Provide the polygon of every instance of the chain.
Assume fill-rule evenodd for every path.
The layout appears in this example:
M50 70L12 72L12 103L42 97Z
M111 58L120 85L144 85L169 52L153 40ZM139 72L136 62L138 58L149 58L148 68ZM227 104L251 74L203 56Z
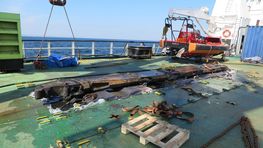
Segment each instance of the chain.
M241 129L243 140L245 144L246 148L259 148L258 138L254 129L251 124L250 120L246 117L242 117L240 123Z
M258 138L254 129L251 124L251 123L247 117L242 117L242 118L235 123L234 123L228 127L219 134L211 139L205 144L200 147L202 148L206 148L208 147L216 141L225 135L230 131L239 125L241 126L241 131L244 143L246 148L259 148Z

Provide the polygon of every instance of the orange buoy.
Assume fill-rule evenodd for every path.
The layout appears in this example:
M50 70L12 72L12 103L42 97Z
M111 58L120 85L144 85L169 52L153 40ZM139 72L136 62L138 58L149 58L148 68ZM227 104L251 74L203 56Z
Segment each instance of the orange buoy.
M223 35L226 39L227 38L231 36L231 34L230 30L226 29L223 33Z
M65 6L66 4L66 0L49 0L49 2L53 5L61 6Z

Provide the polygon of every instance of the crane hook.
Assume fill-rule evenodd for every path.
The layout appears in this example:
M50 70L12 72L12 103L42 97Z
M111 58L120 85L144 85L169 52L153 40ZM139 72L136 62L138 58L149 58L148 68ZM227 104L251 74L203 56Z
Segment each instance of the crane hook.
M66 4L66 0L49 0L49 1L52 5L61 6L65 6Z

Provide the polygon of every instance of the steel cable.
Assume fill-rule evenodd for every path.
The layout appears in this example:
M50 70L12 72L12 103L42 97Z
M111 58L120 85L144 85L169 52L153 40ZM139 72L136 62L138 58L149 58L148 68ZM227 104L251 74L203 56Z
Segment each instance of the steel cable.
M52 5L48 20L45 30L43 38L41 42L40 49L38 53L36 61L38 61L41 55L41 52L43 47L43 43L46 37L47 32L50 21L52 16L54 5Z
M70 20L66 9L65 6L62 7L64 8L64 12L65 12L70 29L72 34L72 35L75 44L76 43L76 40ZM77 50L79 51L78 47L75 45ZM79 55L80 56L80 55ZM79 57L80 58L80 57Z
M42 48L43 50L43 44L45 40L48 29L52 15L54 7L54 5L52 5L48 20L45 30L43 38L41 41L40 49L37 55L37 57L36 61L38 61L41 56ZM69 25L71 32L74 42L75 44L76 42L76 40L73 30L71 23L69 19L69 17L66 9L64 5L63 7L64 11L67 19L67 21Z

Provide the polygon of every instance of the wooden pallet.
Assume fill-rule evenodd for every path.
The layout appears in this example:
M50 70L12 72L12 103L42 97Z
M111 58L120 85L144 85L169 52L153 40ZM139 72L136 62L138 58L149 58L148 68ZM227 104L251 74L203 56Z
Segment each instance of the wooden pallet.
M147 114L144 114L124 124L122 124L121 131L123 134L127 134L131 132L140 137L140 143L144 145L145 145L150 142L160 147L165 148L178 148L182 145L188 140L190 135L190 131L186 130L174 125L172 125L166 122L158 120L155 118ZM166 138L169 137L167 142L163 142L162 140ZM171 135L169 135L173 133L176 132L176 134L172 136L174 137L170 137Z

